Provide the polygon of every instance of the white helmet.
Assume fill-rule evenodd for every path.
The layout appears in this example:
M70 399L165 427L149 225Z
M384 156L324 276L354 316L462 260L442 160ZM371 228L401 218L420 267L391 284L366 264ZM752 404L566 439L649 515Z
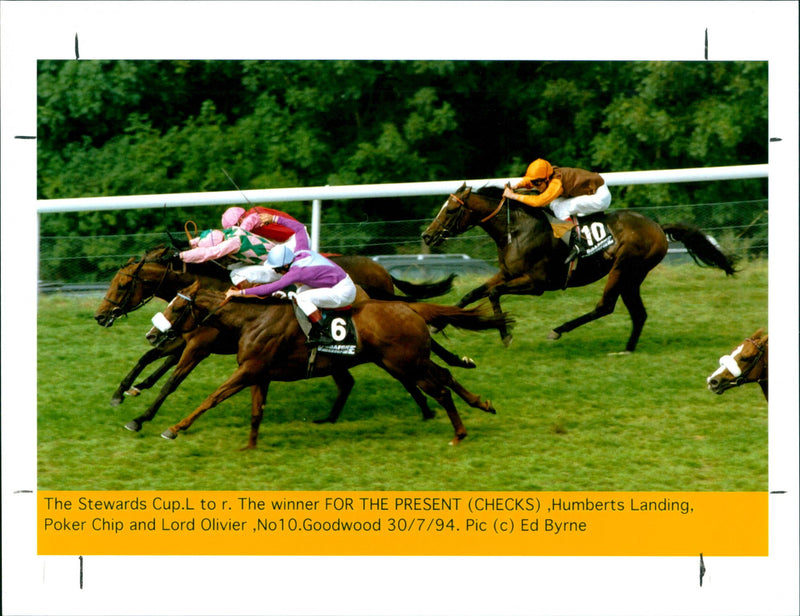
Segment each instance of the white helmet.
M277 268L289 265L293 261L295 256L292 250L284 244L278 244L269 251L267 258L266 263L273 268Z

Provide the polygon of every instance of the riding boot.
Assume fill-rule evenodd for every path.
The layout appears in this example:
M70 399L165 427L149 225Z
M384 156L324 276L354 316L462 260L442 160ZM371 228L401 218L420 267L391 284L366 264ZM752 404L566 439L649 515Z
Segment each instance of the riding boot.
M321 314L318 309L308 316L311 328L309 332L307 341L306 342L306 346L313 347L319 345L324 332L323 331L321 323Z
M576 226L572 229L569 242L570 250L569 254L564 263L567 264L579 257L585 255L588 250L588 245Z

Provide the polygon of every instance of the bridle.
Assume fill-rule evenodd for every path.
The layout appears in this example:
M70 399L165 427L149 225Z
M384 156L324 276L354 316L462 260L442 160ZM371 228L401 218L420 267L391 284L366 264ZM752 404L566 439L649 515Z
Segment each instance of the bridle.
M767 349L766 345L762 345L752 338L748 338L744 341L751 344L756 348L758 352L750 362L746 369L742 370L738 363L731 355L726 355L720 358L720 365L726 368L734 377L731 387L739 386L747 382L755 382L760 383L764 381L764 378L760 378L750 381L748 378L755 368L763 362L762 375L767 369L767 362L765 358Z
M457 216L449 219L449 224L443 223L442 226L446 236L450 236L453 227L457 227L461 222L465 211L476 212L466 202L455 194L450 193L449 198L456 202L461 206ZM499 213L506 201L504 196L495 209L485 217L481 218L479 222L464 228L462 232L475 225L484 223L492 219ZM508 214L510 217L510 210Z
M180 335L190 333L201 326L202 322L198 321L196 317L195 306L195 299L180 292L175 296L187 301L181 309L177 317L170 321L160 312L155 315L152 320L154 327L159 330L164 339L170 340L176 338ZM195 326L182 330L176 330L175 328L184 322L189 313L194 318ZM164 327L165 321L168 327ZM155 343L160 345L160 342Z
M152 322L156 329L160 331L162 338L154 343L157 346L162 343L164 339L170 340L194 331L207 324L224 305L228 303L228 298L224 299L221 303L211 310L201 319L198 318L196 311L196 302L194 298L179 292L175 295L187 302L181 309L179 313L173 321L169 321L162 313L158 313L153 317ZM186 321L187 313L191 315L194 321L194 325L185 329L179 330L174 329ZM168 328L163 327L164 322L168 323Z
M125 289L123 296L118 302L107 295L103 299L115 307L111 312L111 317L109 324L118 317L125 316L130 312L137 310L152 300L157 294L167 275L171 269L171 264L167 264L161 277L150 295L142 298L139 303L134 306L129 306L130 301L136 288L136 284L146 285L146 281L140 277L140 273L143 267L147 262L144 257L136 264L136 268L132 274L119 270L118 275L128 276L132 279L132 283Z

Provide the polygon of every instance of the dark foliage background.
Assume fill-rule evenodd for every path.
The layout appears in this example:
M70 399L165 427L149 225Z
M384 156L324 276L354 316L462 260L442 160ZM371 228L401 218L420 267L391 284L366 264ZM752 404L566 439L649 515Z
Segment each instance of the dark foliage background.
M38 198L51 198L231 190L226 170L241 189L421 181L519 176L533 158L544 157L561 166L578 166L604 172L765 163L767 159L767 62L309 61L40 61L38 68ZM180 228L188 218L202 227L218 226L219 210L200 208L129 210L42 215L39 228L54 253L74 254L75 247L63 238L130 235ZM677 206L696 203L721 203L766 198L766 180L616 187L613 207ZM441 198L351 200L326 208L325 223L429 219ZM307 204L281 204L281 208L308 221ZM714 225L730 224L731 207L711 214ZM85 250L102 252L102 239Z

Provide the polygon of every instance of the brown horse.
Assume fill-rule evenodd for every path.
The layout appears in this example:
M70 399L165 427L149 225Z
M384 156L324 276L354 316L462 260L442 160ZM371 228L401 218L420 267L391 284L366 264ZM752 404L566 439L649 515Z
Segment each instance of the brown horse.
M660 225L645 216L627 209L613 210L586 220L605 222L615 242L590 258L581 259L572 273L564 262L568 252L567 245L555 237L550 222L542 209L516 205L512 201L501 199L502 188L486 187L474 192L464 184L457 192L449 197L436 217L421 236L427 245L434 246L475 226L483 228L497 244L500 272L462 298L457 305L463 307L488 296L495 310L500 311L499 297L506 294L539 295L545 292L586 285L607 277L601 299L592 311L560 325L550 332L549 338L556 339L566 332L612 313L620 296L630 314L633 327L624 352L634 352L647 316L640 294L640 287L646 276L665 256L668 246L667 235L682 242L696 261L723 269L729 276L735 273L733 262L713 245L697 228L682 224ZM500 328L501 337L507 346L511 340L509 330Z
M764 396L768 401L768 335L764 333L764 328L759 328L753 335L746 339L727 355L722 356L719 361L720 368L707 378L707 388L718 395L729 389L748 383L758 383Z
M230 287L229 270L216 263L186 264L174 256L175 249L159 245L139 259L132 258L120 268L110 283L109 288L95 315L95 319L102 327L111 327L116 319L143 306L156 296L169 302L177 292L197 279L202 281L203 286L223 290ZM445 293L451 288L453 277L434 283L413 284L394 279L387 270L370 258L358 256L332 256L372 298L413 301ZM122 380L111 399L112 407L121 404L126 393L133 395L151 387L178 362L183 348L182 340L178 339L169 345L164 345L146 352ZM451 365L472 368L475 364L468 358L459 358L436 343L433 350ZM143 381L133 385L135 379L150 364L166 357L163 364L151 375ZM414 294L408 298L395 296L393 284L405 293Z
M294 381L307 378L310 352L290 302L272 299L253 301L244 300L225 302L223 292L202 288L199 281L178 293L163 314L173 330L187 340L181 363L192 355L208 355L208 345L224 337L225 344L236 345L239 368L189 416L163 433L164 438L175 439L180 431L187 430L200 415L249 385L252 392L251 428L247 448L255 448L268 386L271 381ZM368 300L354 304L352 315L358 334L357 354L353 356L317 354L313 377L332 375L338 381L344 374L351 380L348 370L356 365L372 362L381 367L401 383L423 409L426 418L433 416L421 391L433 398L445 408L455 433L452 444L460 442L468 435L450 395L452 390L472 407L495 414L491 403L468 391L456 381L448 370L437 365L430 359L431 341L428 325L440 326L449 325L475 331L493 329L510 320L507 316L486 315L480 308L469 310L449 306ZM157 345L163 332L153 327L146 336Z

